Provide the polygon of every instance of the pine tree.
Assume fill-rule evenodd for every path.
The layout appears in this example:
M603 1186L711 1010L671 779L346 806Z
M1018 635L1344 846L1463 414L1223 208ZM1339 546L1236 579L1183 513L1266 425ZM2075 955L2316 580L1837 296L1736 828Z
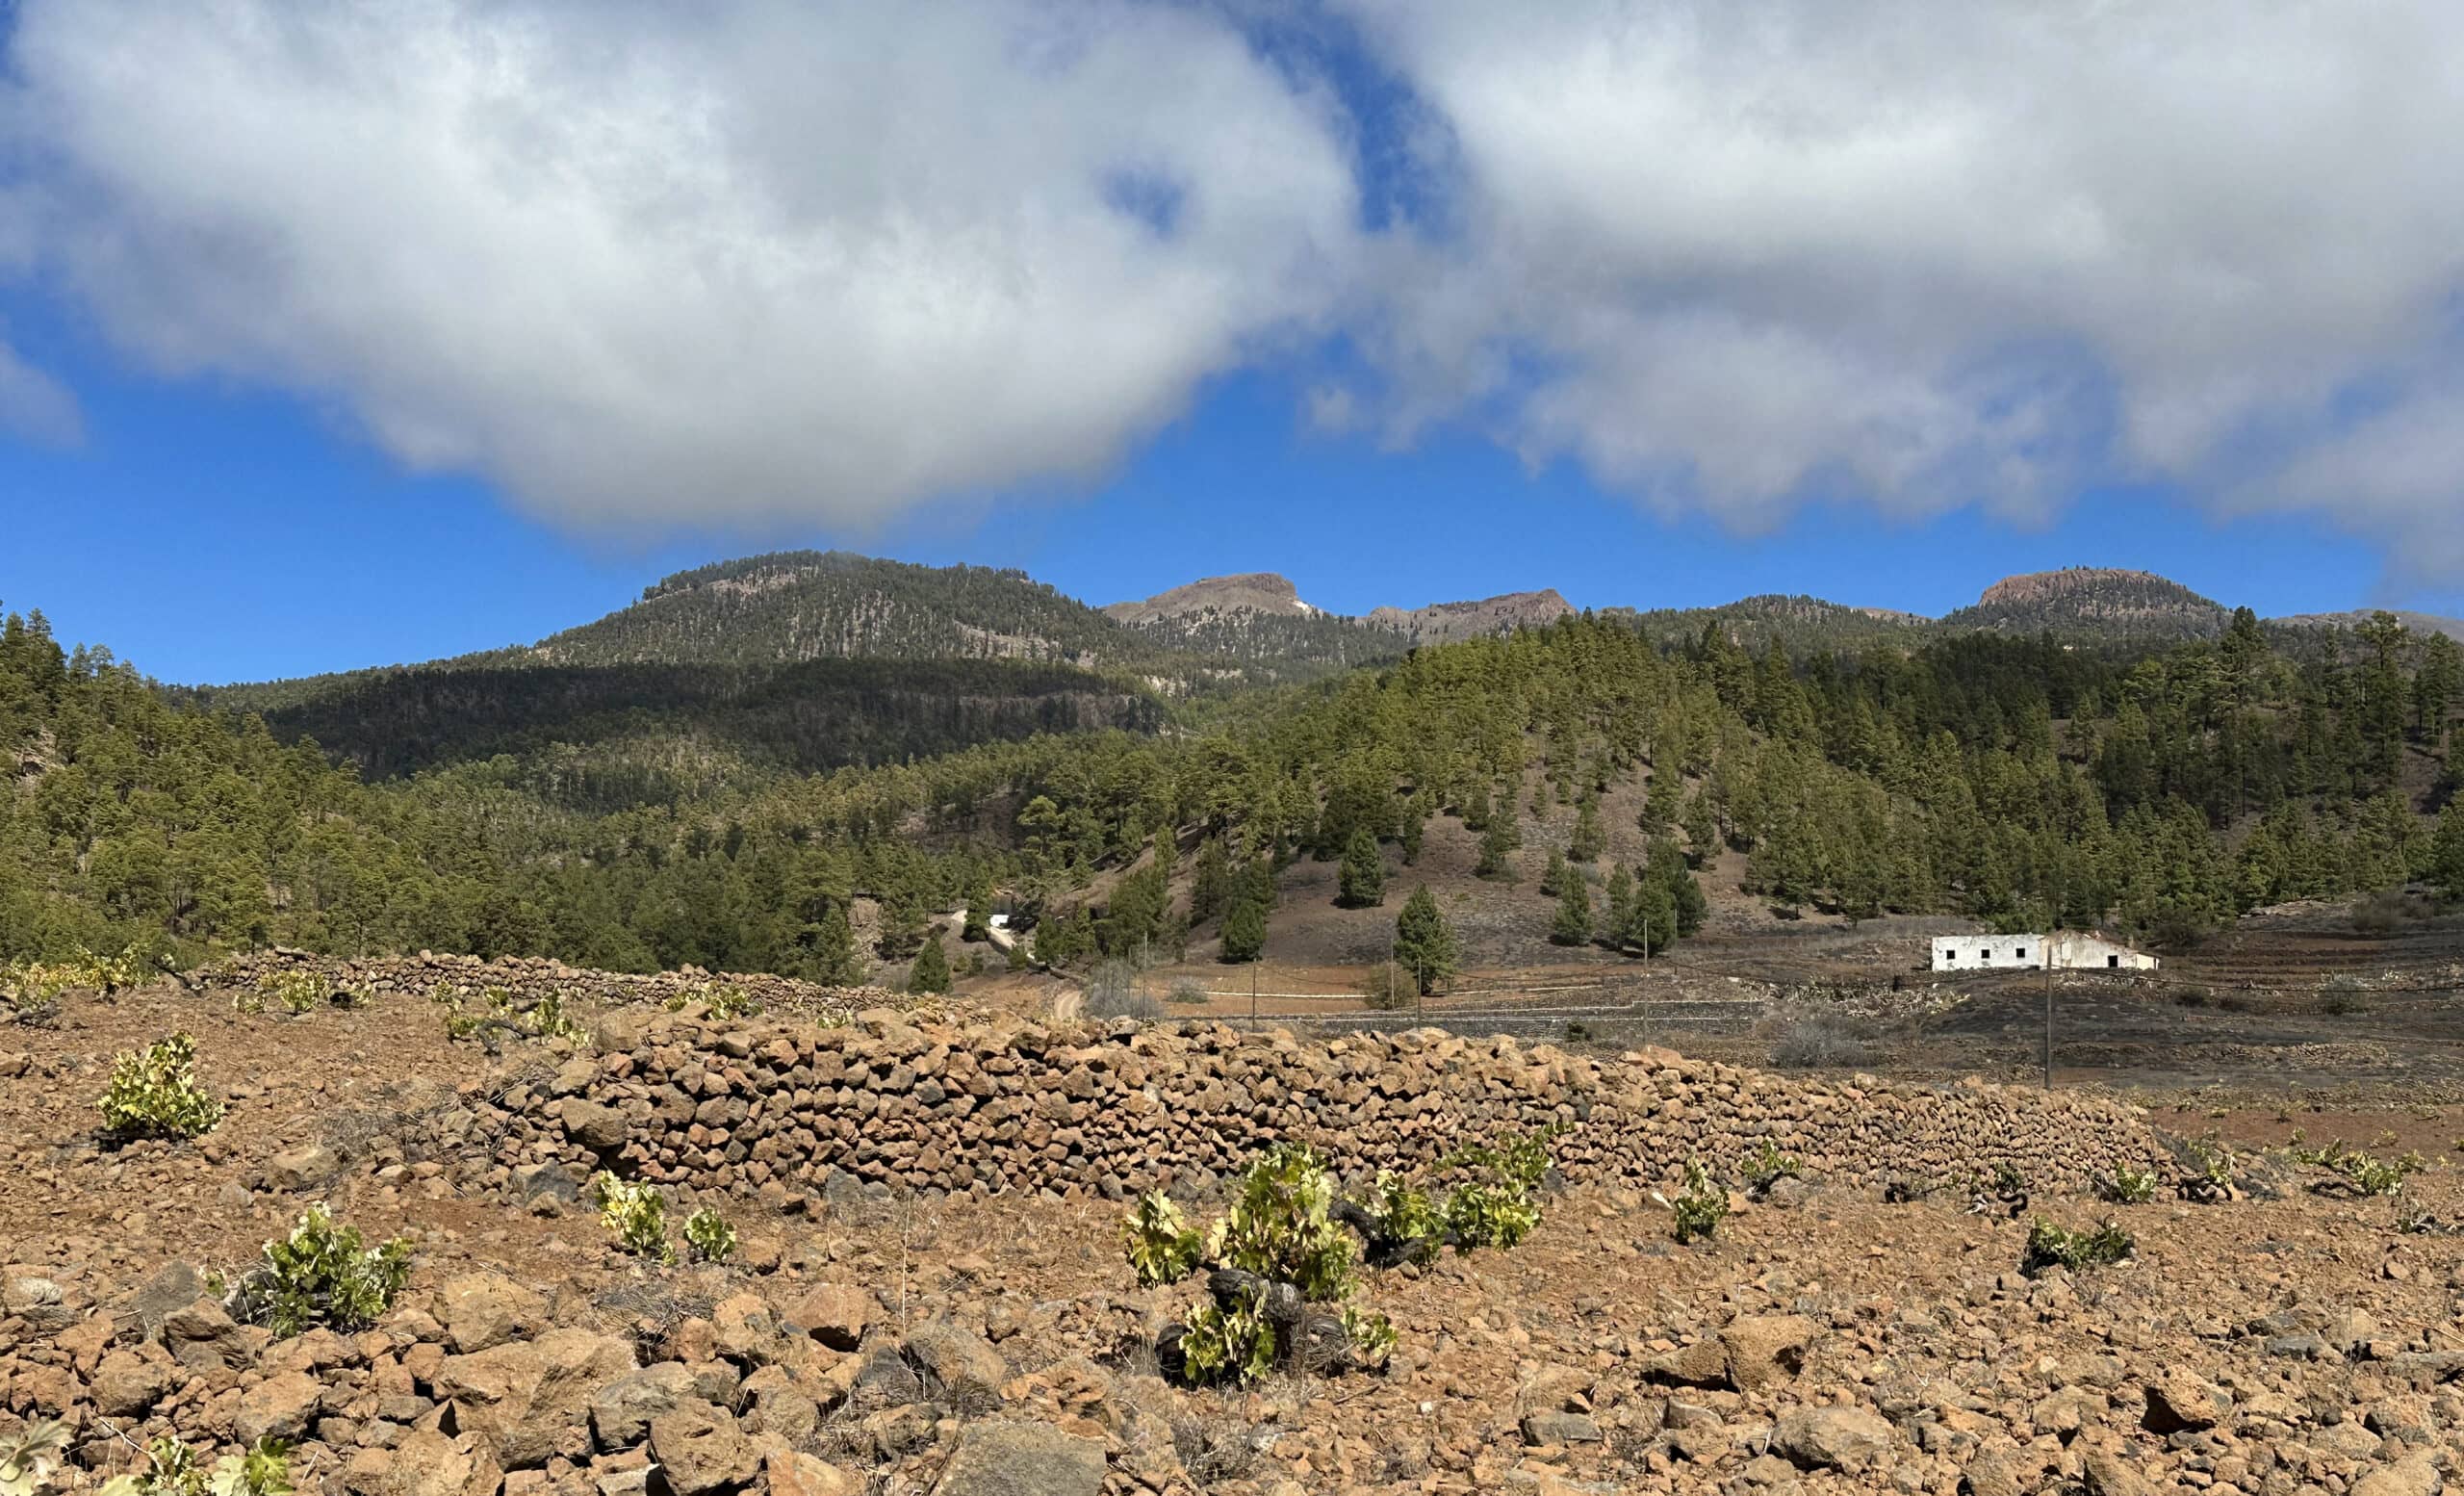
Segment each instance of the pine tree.
M1489 828L1493 813L1489 787L1486 781L1476 785L1462 810L1461 820L1468 830L1484 831Z
M1627 934L1634 925L1635 882L1623 864L1613 864L1604 885L1601 925L1598 934L1599 939L1613 949L1625 946Z
M1587 881L1578 865L1566 868L1564 885L1551 935L1552 941L1563 945L1579 945L1588 943L1592 936L1593 919Z
M1245 895L1238 898L1223 918L1220 942L1220 959L1227 963L1253 963L1261 957L1266 935L1265 912L1250 898Z
M1481 841L1475 874L1483 878L1513 882L1514 876L1511 855L1516 845L1512 815L1502 812L1491 819Z
M1716 853L1718 838L1717 820L1707 794L1699 787L1686 799L1681 818L1688 844L1686 855L1690 862L1698 866Z
M1339 873L1339 904L1348 908L1373 907L1382 902L1384 884L1383 861L1375 838L1365 827L1352 832L1345 851Z
M2441 813L2431 846L2428 876L2451 898L2464 899L2464 798L2451 801Z
M1421 993L1425 996L1455 972L1460 955L1455 934L1427 886L1417 886L1398 916L1394 951L1396 963L1411 974Z
M1416 865L1421 852L1428 812L1424 790L1414 794L1406 804L1399 836L1399 842L1403 865Z
M843 906L834 902L828 904L819 921L811 927L807 967L812 980L830 986L858 986L863 983L865 972L858 954L856 941Z
M889 892L881 903L879 931L875 948L882 959L894 961L908 957L917 951L930 930L929 917L916 891L903 882Z
M1567 879L1567 864L1562 855L1553 847L1548 854L1538 885L1540 893L1550 896L1556 896L1562 892Z
M1667 880L1656 876L1647 876L1639 880L1620 943L1628 948L1655 955L1672 944L1679 934L1679 921Z
M989 939L988 920L992 913L992 890L989 876L980 873L969 882L963 926L961 937L963 941L984 941Z
M945 993L951 987L951 970L939 939L934 936L927 938L919 949L911 969L907 990L911 994Z
M1566 856L1572 861L1580 864L1596 863L1605 849L1605 839L1599 813L1599 802L1597 794L1586 792L1579 802L1576 825L1571 835Z
M1190 919L1193 925L1208 922L1222 913L1232 890L1233 877L1229 859L1221 837L1209 837L1200 846L1194 865L1191 899Z

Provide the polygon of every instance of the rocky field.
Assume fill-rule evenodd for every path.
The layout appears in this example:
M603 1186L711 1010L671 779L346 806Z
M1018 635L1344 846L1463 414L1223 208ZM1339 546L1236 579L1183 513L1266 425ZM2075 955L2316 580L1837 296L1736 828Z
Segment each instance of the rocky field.
M206 1459L278 1439L298 1490L372 1496L676 1496L1378 1490L2416 1493L2442 1489L2464 1411L2464 1256L2442 1228L2464 1205L2443 1148L2392 1196L2365 1194L2359 1171L2296 1161L2297 1114L2147 1112L2097 1095L1780 1079L1654 1051L1598 1056L1425 1033L1323 1042L1210 1026L1044 1025L1002 1016L891 1011L883 995L765 992L768 1012L710 1014L709 982L689 977L636 992L579 973L437 966L357 974L369 1000L293 1015L258 999L271 966L231 973L242 985L69 996L41 1023L0 1027L0 1483L12 1441L59 1425L58 1489L154 1468L144 1449L174 1434ZM1555 1126L1542 1221L1523 1241L1360 1273L1359 1301L1391 1317L1397 1346L1378 1367L1278 1365L1247 1385L1188 1387L1162 1375L1199 1284L1142 1287L1121 1251L1128 1198L1166 1185L1201 1223L1263 1148L1307 1140L1357 1189L1377 1167L1428 1172L1456 1144ZM285 1328L249 1272L318 1203L374 1242L404 1242L402 1287L366 1327ZM194 1141L111 1139L96 1109L115 1057L177 1030L195 1037L197 1084L227 1110ZM673 1246L693 1211L723 1215L739 1238L725 1261L658 1263L614 1241L587 1188L604 1171L654 1189ZM2110 1218L2135 1241L2119 1262L2021 1272L2037 1221L2083 1230ZM1681 1246L1669 1203L1691 1158L1734 1185L1715 1233ZM449 1040L433 982L521 992L506 1027ZM521 1003L570 993L571 1027L529 1037ZM2424 1107L2400 1117L2408 1148L2464 1122ZM2143 1170L2154 1199L2108 1204L2093 1186ZM1744 1188L1758 1153L1795 1160L1803 1176ZM2237 1140L2229 1162L2169 1134L2194 1127ZM2389 1152L2346 1113L2342 1140Z

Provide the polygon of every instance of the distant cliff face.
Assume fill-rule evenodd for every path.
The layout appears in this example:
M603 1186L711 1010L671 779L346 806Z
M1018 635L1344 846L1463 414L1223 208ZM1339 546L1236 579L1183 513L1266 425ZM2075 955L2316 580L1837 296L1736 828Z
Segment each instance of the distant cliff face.
M2219 635L2230 622L2229 609L2171 580L2145 572L2102 568L2075 568L2010 577L1987 588L1976 605L1950 614L1942 621L1948 626L2027 633L2048 630L2095 637L2189 638Z
M1366 622L1404 633L1416 643L1436 643L1509 632L1520 627L1538 627L1573 614L1576 610L1554 588L1512 593L1480 600L1434 604L1411 610L1383 606L1368 613Z
M1302 601L1291 580L1274 573L1252 573L1202 579L1143 600L1112 604L1101 610L1118 621L1135 625L1236 612L1248 612L1296 617L1317 616L1322 611Z

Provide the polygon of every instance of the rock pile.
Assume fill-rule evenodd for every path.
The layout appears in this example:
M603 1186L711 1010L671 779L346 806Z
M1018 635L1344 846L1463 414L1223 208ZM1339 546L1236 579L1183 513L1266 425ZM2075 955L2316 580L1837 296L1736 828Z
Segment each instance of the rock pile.
M353 1336L320 1328L278 1342L263 1328L236 1324L192 1267L175 1263L134 1298L111 1308L83 1304L55 1281L12 1274L7 1319L23 1347L0 1359L0 1419L58 1420L68 1430L70 1463L95 1473L127 1467L138 1445L174 1435L201 1452L275 1440L314 1452L295 1477L357 1496L713 1496L764 1489L778 1496L851 1496L866 1487L862 1472L908 1463L942 1472L932 1489L952 1496L1033 1489L1053 1496L1096 1496L1116 1459L1164 1492L1189 1491L1164 1413L1170 1396L1157 1379L1118 1379L1081 1359L1020 1378L982 1333L942 1319L899 1333L872 1326L874 1295L843 1286L778 1281L768 1294L735 1287L707 1312L618 1334L555 1322L572 1310L498 1273L466 1274L406 1300L374 1328Z
M1278 1139L1319 1143L1345 1172L1424 1167L1464 1144L1553 1127L1556 1166L1572 1182L1657 1184L1699 1156L1731 1175L1767 1141L1817 1178L1857 1185L1897 1178L1956 1186L2009 1163L2039 1188L2082 1190L2118 1166L2154 1167L2163 1149L2138 1109L2103 1097L1969 1084L1947 1088L1805 1082L1645 1049L1612 1061L1430 1030L1313 1041L1214 1024L1051 1028L1002 1017L946 1025L881 1010L844 1027L708 1024L691 1017L621 1013L601 1025L601 1048L484 1103L479 1132L498 1140L487 1176L461 1182L499 1189L556 1168L577 1181L600 1168L655 1182L757 1196L773 1204L849 1193L994 1196L1019 1191L1117 1199L1153 1188L1205 1194Z

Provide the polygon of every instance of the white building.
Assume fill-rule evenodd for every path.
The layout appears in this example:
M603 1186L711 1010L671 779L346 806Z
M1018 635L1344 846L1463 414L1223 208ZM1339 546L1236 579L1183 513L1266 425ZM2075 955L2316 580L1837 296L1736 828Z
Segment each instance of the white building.
M2082 932L2057 932L2050 936L2032 934L1937 937L1932 941L1932 970L2042 969L2049 960L2054 969L2156 969L2158 959L2093 934Z

